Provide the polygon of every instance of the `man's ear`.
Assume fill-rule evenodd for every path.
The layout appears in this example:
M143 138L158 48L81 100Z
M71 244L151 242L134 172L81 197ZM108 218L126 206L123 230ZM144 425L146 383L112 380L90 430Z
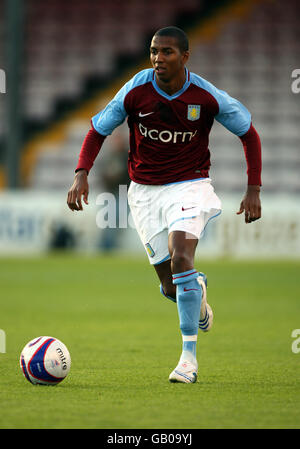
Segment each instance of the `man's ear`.
M183 58L183 64L185 65L189 58L190 54L190 53L189 51L185 51L182 56Z

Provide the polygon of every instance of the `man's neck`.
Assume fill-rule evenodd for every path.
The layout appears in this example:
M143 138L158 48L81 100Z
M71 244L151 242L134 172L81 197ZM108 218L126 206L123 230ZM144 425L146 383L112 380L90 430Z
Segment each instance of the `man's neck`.
M156 74L156 82L159 88L164 91L164 92L170 96L181 90L184 85L186 81L186 75L185 68L181 75L177 77L177 78L167 82L159 79Z

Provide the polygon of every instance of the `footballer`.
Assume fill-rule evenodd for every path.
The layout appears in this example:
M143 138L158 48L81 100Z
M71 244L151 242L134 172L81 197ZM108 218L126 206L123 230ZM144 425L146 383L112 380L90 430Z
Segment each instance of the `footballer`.
M207 301L207 280L205 274L194 268L195 249L208 221L221 214L221 203L213 188L209 173L210 165L209 136L214 119L240 138L245 154L247 165L247 189L236 214L244 214L246 224L261 218L260 192L261 180L261 145L259 136L252 123L251 115L245 106L195 73L190 72L186 66L189 56L189 44L185 32L174 26L159 29L153 36L150 47L151 68L139 72L123 86L107 106L91 119L92 125L85 138L80 153L73 184L68 193L67 204L72 211L82 210L82 199L88 205L88 176L105 138L127 118L130 136L130 147L128 157L128 170L131 182L128 192L128 201L137 231L146 251L150 263L154 268L160 280L160 293L177 304L182 341L182 350L177 366L168 377L171 382L193 383L197 380L198 366L196 351L198 329L206 332L211 328L213 321L213 312Z

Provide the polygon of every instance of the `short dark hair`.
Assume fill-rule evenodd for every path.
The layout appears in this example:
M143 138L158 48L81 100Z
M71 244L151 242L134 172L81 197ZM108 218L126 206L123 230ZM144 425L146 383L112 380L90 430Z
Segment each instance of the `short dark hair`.
M164 36L173 37L177 39L178 47L181 52L182 53L189 50L189 43L188 38L185 32L181 29L177 27L173 26L167 26L169 27L162 28L155 32L154 36Z

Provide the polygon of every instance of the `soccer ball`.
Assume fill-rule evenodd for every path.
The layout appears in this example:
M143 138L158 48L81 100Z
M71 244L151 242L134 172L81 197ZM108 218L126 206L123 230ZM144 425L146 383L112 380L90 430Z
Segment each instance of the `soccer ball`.
M27 380L33 384L51 385L55 385L62 381L69 373L71 364L71 358L68 349L62 342L55 338L47 336L41 336L30 341L23 349L20 356L20 366L23 374Z

